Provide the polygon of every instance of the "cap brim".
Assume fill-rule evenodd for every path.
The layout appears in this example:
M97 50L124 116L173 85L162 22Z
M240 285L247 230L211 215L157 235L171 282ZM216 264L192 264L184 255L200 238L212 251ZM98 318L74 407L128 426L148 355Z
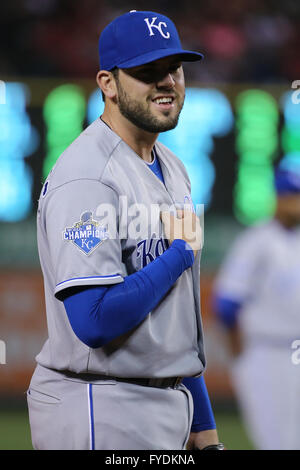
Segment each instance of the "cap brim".
M169 56L178 55L182 61L191 62L202 60L205 56L203 54L196 52L179 49L159 49L161 50L152 51L134 58L128 60L115 65L119 68L130 68L149 63Z

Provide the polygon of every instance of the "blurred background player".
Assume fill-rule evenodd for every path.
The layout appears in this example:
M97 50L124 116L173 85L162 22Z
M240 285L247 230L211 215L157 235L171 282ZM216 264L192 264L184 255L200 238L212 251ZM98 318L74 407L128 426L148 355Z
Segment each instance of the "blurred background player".
M214 290L214 307L218 317L228 330L229 341L234 357L232 368L232 382L247 429L257 449L300 449L300 403L299 399L300 385L300 371L292 361L291 343L300 336L300 171L291 170L281 165L275 173L275 184L277 196L276 212L272 220L246 230L238 237L229 251L217 277Z

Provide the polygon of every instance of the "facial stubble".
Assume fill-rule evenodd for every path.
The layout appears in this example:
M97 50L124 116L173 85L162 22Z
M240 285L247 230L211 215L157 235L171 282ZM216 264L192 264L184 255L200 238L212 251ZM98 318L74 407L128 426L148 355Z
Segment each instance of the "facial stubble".
M151 133L158 133L167 131L173 129L177 126L179 118L184 102L184 96L180 101L177 97L178 107L178 111L175 116L171 117L163 122L151 113L150 109L137 100L130 98L117 78L116 83L118 91L118 106L121 114L132 123L139 128ZM162 112L166 118L171 113L167 110Z

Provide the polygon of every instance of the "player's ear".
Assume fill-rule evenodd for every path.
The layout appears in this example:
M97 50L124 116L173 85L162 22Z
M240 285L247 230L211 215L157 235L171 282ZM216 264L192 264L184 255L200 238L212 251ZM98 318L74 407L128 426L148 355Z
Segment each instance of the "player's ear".
M117 88L115 79L113 75L110 71L109 71L102 70L98 72L96 77L96 81L103 94L108 98L112 100L114 100L117 96Z

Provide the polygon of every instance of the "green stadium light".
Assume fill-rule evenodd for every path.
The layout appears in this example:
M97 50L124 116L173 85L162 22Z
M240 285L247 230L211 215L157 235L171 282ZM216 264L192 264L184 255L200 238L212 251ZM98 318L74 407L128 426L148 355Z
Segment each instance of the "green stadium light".
M51 91L47 97L44 104L43 114L47 129L46 134L46 139L47 153L44 161L43 170L43 175L46 179L60 154L65 150L82 131L85 117L86 103L82 88L76 85L70 84L66 84L58 87Z
M235 147L238 155L237 178L233 193L234 202L233 209L236 218L245 225L251 225L272 215L275 208L275 195L273 183L273 163L278 146L278 133L279 113L276 101L269 93L261 90L249 90L239 94L236 100L236 138Z

